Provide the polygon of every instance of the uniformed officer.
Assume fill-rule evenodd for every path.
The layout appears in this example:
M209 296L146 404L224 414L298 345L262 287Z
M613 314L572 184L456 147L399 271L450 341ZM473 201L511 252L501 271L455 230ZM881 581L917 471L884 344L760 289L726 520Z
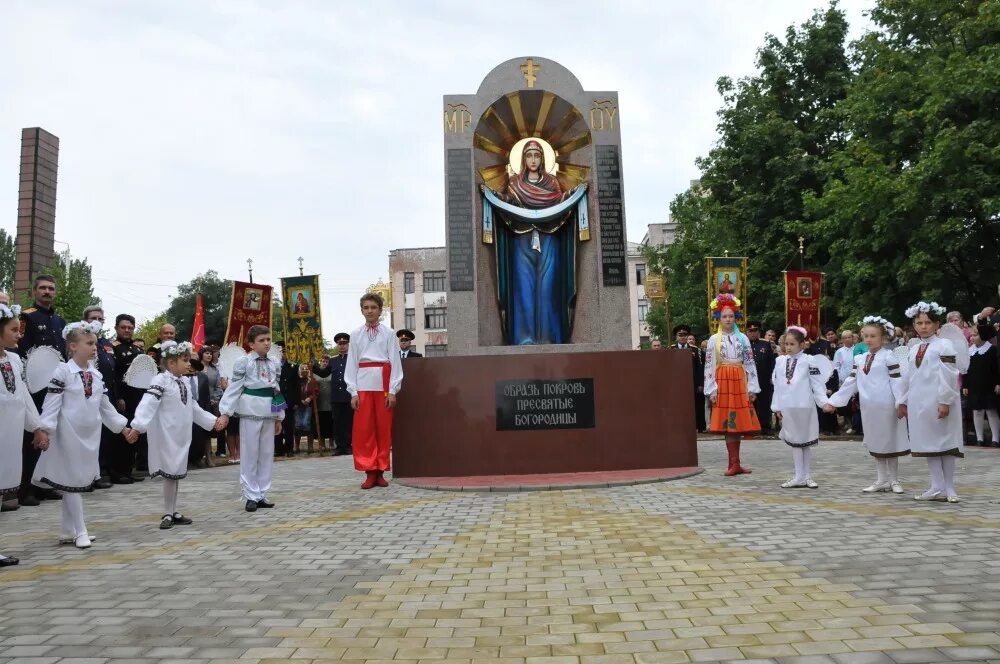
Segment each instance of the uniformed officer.
M118 404L114 355L114 349L110 341L100 335L97 340L97 367L101 374L112 404ZM93 486L98 489L109 489L112 485L110 479L113 454L116 444L115 440L119 435L112 432L107 427L102 425L101 439L99 451L99 464L101 476ZM83 320L87 322L99 321L103 328L105 322L103 309L95 304L84 309Z
M34 280L32 293L35 305L21 312L21 339L18 344L18 351L21 357L26 359L29 351L40 346L49 346L57 349L65 359L65 341L62 334L66 322L54 311L52 306L56 293L55 279L50 275L39 275ZM25 434L22 450L22 479L18 494L19 503L23 506L38 506L40 499L60 500L60 495L52 489L35 487L30 482L41 452L33 446L33 435ZM47 390L43 389L32 394L32 398L40 413Z
M422 354L410 348L415 336L410 330L404 329L400 329L396 334L399 342L400 354L401 359L423 357Z
M776 361L773 347L770 342L761 339L761 323L757 321L748 321L746 331L747 336L750 341L756 367L760 389L754 404L761 427L761 433L769 436L772 432L772 415L771 408L773 393L772 375Z
M136 409L145 391L125 384L124 377L135 357L144 353L135 343L133 337L135 326L135 318L128 314L119 314L115 321L116 340L112 343L115 365L116 404L119 411L126 415L130 420L134 417ZM131 484L144 478L133 476L136 448L128 443L121 435L115 437L115 443L111 452L110 473L111 481L116 484Z
M685 324L681 324L674 327L672 331L676 342L671 345L670 349L683 351L689 353L692 358L692 386L695 405L699 401L698 396L703 393L704 381L704 371L702 363L699 359L699 349L695 346L688 343L688 338L691 334L691 327ZM696 430L701 431L705 429L703 410L700 418L697 406L694 407L694 421Z
M345 378L346 365L350 339L350 335L344 332L340 332L333 337L339 354L330 360L329 366L331 373L331 392L333 431L336 444L334 455L349 455L353 453L352 446L352 435L354 411L351 406L351 396L347 389Z

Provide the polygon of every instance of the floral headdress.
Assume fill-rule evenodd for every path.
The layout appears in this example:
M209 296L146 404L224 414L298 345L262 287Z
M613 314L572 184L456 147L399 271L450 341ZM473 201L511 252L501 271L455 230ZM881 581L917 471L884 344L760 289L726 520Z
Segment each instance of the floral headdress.
M895 326L888 320L880 316L869 315L865 317L860 321L858 323L859 327L871 325L882 327L890 338L895 335ZM909 315L909 309L906 314Z
M62 334L65 341L69 336L74 330L83 330L95 335L99 335L104 327L101 322L96 320L91 322L79 321L67 324L64 328Z
M16 304L9 306L5 304L0 304L0 320L8 320L18 318L21 312L21 306Z
M185 354L193 353L194 349L193 345L189 342L177 342L172 340L168 340L161 343L160 349L161 357L165 358L170 357L176 357Z
M730 294L723 293L716 296L710 303L710 312L714 319L720 319L722 311L728 308L734 312L736 319L742 319L741 302L739 299Z
M946 312L946 308L935 302L927 302L921 301L908 308L905 312L906 317L912 319L916 318L920 313L933 313L937 316L943 316Z

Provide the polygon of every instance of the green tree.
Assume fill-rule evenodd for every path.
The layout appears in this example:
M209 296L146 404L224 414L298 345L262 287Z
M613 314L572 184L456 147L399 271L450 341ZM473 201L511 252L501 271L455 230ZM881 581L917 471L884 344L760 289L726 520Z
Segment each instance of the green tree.
M159 331L162 326L169 322L165 313L162 313L154 318L142 322L133 333L133 338L143 340L147 349L159 341Z
M995 301L1000 245L1000 49L1000 5L994 0L880 0L870 14L877 27L854 44L858 73L841 108L850 138L828 166L830 172L823 190L808 197L808 210L819 222L813 225L831 255L826 274L830 290L837 294L837 311L847 317L876 312L893 318L914 301L926 296L967 313Z
M205 340L210 343L221 343L226 335L233 281L220 278L213 269L197 276L189 282L179 285L177 289L178 294L171 301L170 305L164 313L166 320L176 327L176 332L178 340L189 340L192 334L197 295L202 294L205 328Z
M0 229L0 290L12 295L14 283L16 259L15 244L15 238L9 234L4 229Z
M278 296L274 296L272 300L272 318L272 339L273 343L281 345L284 343L284 324L283 320L284 312L283 304L281 300Z
M843 120L837 109L852 76L845 45L848 24L835 2L798 27L789 27L783 40L769 34L757 55L758 73L734 83L729 77L720 77L717 86L724 103L718 113L720 137L716 146L697 162L701 170L700 184L677 196L671 204L673 220L678 223L678 237L668 251L670 305L673 320L699 326L706 318L706 293L705 256L748 255L749 280L748 309L753 317L776 321L784 318L784 291L780 272L795 255L800 232L810 239L809 224L805 223L803 192L820 192L832 174L825 164L844 144ZM811 260L820 265L826 261L826 250L819 242L810 242Z
M55 279L56 285L56 295L53 305L55 309L67 322L80 320L86 307L100 304L100 299L94 296L91 269L86 258L80 259L72 258L68 251L56 255L49 271Z

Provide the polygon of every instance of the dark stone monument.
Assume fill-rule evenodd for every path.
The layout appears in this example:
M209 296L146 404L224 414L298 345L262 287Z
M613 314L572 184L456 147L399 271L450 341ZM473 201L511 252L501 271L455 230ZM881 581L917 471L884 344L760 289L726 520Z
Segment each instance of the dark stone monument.
M59 138L39 127L22 129L17 228L16 233L15 300L30 290L32 280L36 274L51 267L54 257L55 217Z

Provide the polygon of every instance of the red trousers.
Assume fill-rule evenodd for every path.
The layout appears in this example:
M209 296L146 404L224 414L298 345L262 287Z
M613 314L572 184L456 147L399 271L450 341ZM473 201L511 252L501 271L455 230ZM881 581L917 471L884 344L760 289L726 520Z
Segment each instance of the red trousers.
M386 393L381 391L359 391L359 406L354 415L352 443L355 469L361 471L390 471L390 455L393 418L393 411L385 406Z

